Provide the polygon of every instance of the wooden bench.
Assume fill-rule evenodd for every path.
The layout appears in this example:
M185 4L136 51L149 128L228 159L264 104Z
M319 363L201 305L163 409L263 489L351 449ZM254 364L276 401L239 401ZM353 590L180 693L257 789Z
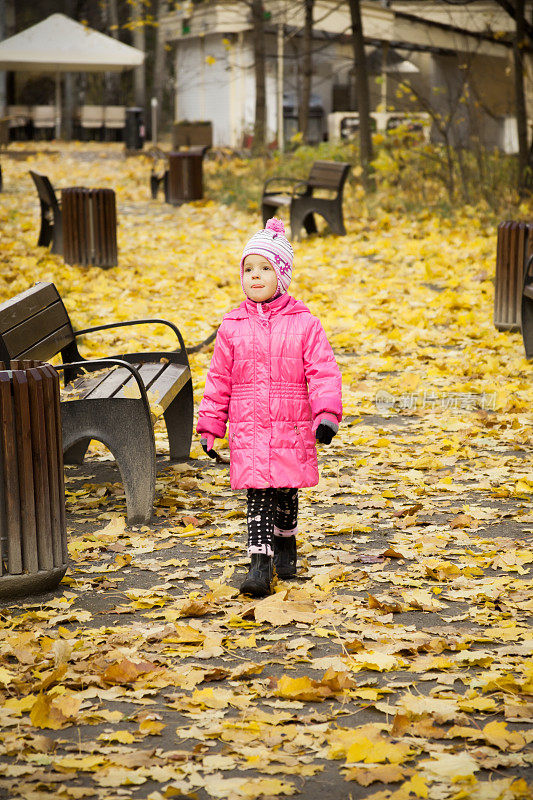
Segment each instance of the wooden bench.
M332 232L338 235L346 235L342 207L343 190L351 165L343 162L316 161L312 167L307 180L298 179L281 176L274 177L266 181L263 188L262 203L263 224L265 224L278 207L289 206L291 233L293 238L299 239L302 225L308 234L318 232L313 214L318 213L326 219ZM329 198L319 197L314 194L315 190L326 190L335 195ZM288 188L277 188L274 192L270 187L274 184L284 185Z
M148 393L156 402L163 414L167 429L171 459L184 460L189 457L193 422L193 392L187 353L181 334L177 327L166 320L148 319L104 324L78 331L73 330L68 313L54 284L41 282L0 305L0 360L8 364L13 359L36 359L48 361L60 353L63 363L55 366L56 370L63 372L65 385L61 407L64 459L66 463L81 464L91 440L95 439L105 444L116 459L124 485L129 523L146 522L151 518L155 489L155 442ZM172 351L127 354L87 360L80 355L77 345L77 338L102 330L150 323L169 326L176 336L179 348Z
M117 221L115 192L111 189L89 189L82 187L69 187L62 190L60 203L48 177L40 173L29 171L38 192L41 208L41 228L37 246L48 246L52 240L51 252L62 255L67 264L92 265L107 268L118 264L117 242Z
M29 170L34 183L39 197L41 212L41 227L37 244L39 246L47 246L52 242L51 252L61 255L63 252L63 233L61 208L56 196L54 189L48 177L40 173Z

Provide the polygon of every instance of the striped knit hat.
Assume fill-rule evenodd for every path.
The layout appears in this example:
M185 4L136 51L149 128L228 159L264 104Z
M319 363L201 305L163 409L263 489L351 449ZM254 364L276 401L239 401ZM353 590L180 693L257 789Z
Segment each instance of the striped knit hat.
M285 229L282 221L276 218L271 218L267 222L264 230L259 231L251 237L244 249L241 260L240 269L242 286L244 258L251 254L263 256L269 261L276 273L278 281L276 296L286 293L291 280L294 254L292 247L285 235Z

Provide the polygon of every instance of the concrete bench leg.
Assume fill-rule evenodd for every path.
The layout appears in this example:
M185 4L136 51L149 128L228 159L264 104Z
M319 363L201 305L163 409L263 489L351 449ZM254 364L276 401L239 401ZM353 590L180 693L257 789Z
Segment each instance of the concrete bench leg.
M279 205L266 203L264 202L262 205L262 209L263 227L265 227L267 222L270 218L274 216L280 207Z
M326 213L323 215L328 223L332 233L341 236L346 236L346 231L343 218L342 207L332 206L331 209L327 209Z
M170 458L176 460L184 460L189 459L193 428L193 415L194 411L192 381L189 380L169 406L164 413L164 417L169 441Z
M65 464L69 464L82 465L85 457L85 455L90 443L90 439L82 439L65 451L63 459Z
M317 232L316 224L314 219L313 212L307 208L304 204L293 201L290 208L290 219L291 235L293 239L300 240L301 238L301 229L304 225L308 234Z
M155 493L155 444L152 424L143 402L132 399L115 399L110 400L92 400L68 401L61 404L64 453L79 453L85 441L93 439L100 441L110 450L116 461L123 481L126 499L128 524L147 523L151 518Z

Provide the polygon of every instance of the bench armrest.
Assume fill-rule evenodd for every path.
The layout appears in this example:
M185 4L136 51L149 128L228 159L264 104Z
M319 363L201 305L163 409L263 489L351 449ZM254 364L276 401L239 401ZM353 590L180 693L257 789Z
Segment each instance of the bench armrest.
M59 365L53 365L53 369L57 371L68 369L73 367L77 367L86 369L88 365L102 364L105 365L115 365L126 368L132 375L136 382L139 388L141 397L149 409L149 402L144 384L137 369L129 363L120 359L114 358L103 358L101 359L90 359L77 362L64 363Z
M166 320L160 319L144 319L118 322L105 324L92 327L81 330L74 331L74 336L78 337L88 333L109 329L130 326L145 324L161 324L170 327L176 335L180 344L181 351L186 355L186 349L183 338L178 328L172 323Z
M294 185L292 191L292 197L297 196L302 194L306 192L300 192L299 189L303 188L307 191L309 184L307 181L303 180L298 180Z
M290 177L282 176L276 176L266 180L263 187L263 194L269 185L273 183L291 183L291 184L299 182L299 179Z

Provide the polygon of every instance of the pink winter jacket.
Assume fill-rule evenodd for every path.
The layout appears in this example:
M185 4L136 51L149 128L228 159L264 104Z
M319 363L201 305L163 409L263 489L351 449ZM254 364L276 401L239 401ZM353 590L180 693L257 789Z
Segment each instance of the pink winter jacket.
M221 438L225 437L226 423L229 418L230 480L232 489L315 486L319 479L314 432L323 413L332 415L339 423L342 417L341 376L333 352L320 321L312 315L306 305L285 293L269 303L259 304L247 299L236 309L226 314L218 331L214 350L199 411L197 431Z

